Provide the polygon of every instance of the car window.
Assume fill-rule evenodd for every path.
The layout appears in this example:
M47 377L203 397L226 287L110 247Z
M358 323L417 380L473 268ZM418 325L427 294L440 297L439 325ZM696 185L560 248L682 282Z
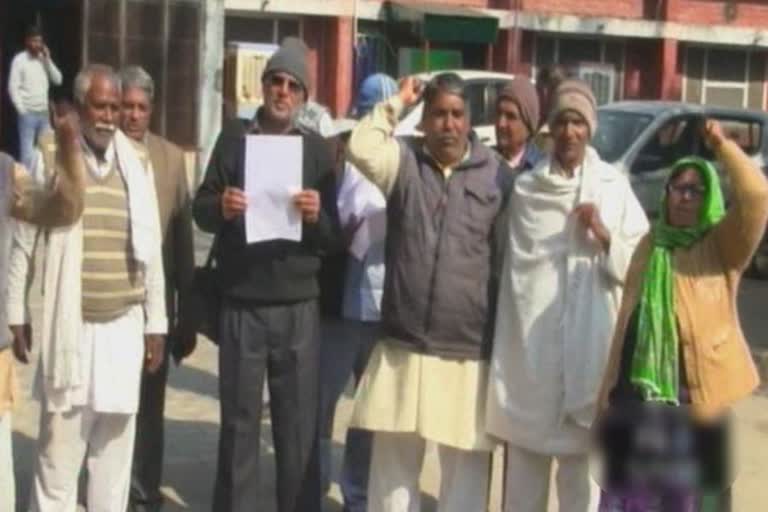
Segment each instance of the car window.
M598 114L598 129L592 141L592 145L598 152L603 160L610 162L616 162L624 155L626 151L637 139L654 118L650 115L618 110L599 109Z
M482 124L486 124L485 121L487 114L485 99L485 83L479 82L467 84L465 89L465 93L468 101L467 102L469 106L471 115L471 126L476 126Z
M641 150L631 167L631 173L641 173L654 171L670 167L679 159L696 153L697 146L696 142L697 120L690 116L672 118L656 129L652 137Z
M762 124L759 120L753 119L720 118L715 115L708 116L720 122L724 136L734 141L749 155L754 155L761 151L763 135L763 128ZM714 155L709 151L703 148L701 152L703 157L709 159L714 159Z

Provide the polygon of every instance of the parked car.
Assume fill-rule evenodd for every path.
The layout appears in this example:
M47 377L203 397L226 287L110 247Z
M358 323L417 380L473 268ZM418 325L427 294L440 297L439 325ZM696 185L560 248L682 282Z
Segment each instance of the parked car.
M495 113L495 105L498 93L505 83L514 78L514 75L496 72L469 70L447 70L414 75L419 79L426 82L438 73L453 72L460 76L465 82L470 107L471 125L481 141L488 145L493 146L496 142L494 125ZM421 101L404 113L395 131L396 135L411 135L419 133L418 126L421 120L423 111L423 101Z
M633 189L647 213L652 217L656 216L667 175L673 163L684 156L697 155L713 161L714 157L703 144L700 135L701 124L705 118L719 120L726 136L736 141L765 173L768 160L768 114L763 112L713 107L675 102L639 101L627 101L603 105L598 111L599 126L592 143L603 159L615 165L629 176ZM768 276L768 236L756 254L754 265L759 274ZM727 202L729 186L721 171L722 182Z

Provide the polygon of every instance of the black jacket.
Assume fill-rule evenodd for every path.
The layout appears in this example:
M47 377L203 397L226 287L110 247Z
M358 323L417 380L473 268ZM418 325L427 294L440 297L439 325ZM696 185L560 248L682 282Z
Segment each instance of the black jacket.
M224 296L234 299L269 304L282 304L314 299L319 295L317 276L322 256L340 250L341 238L334 191L335 187L334 167L330 146L316 134L294 131L303 138L303 188L318 190L321 195L321 213L317 224L302 224L302 242L279 240L246 244L244 216L225 222L221 212L221 193L228 186L244 189L245 137L247 130L241 121L232 121L224 127L217 140L202 183L196 193L193 204L194 218L201 230L217 234L215 245L218 278ZM280 171L280 162L274 162L275 172Z

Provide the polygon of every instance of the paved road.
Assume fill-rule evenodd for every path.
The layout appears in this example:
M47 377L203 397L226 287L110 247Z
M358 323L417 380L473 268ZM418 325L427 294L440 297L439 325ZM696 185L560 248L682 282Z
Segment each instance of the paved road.
M217 392L216 347L201 338L196 352L182 367L174 368L171 373L166 414L167 426L167 452L165 466L164 491L168 498L168 511L209 511L216 460L216 448L219 418ZM768 502L768 423L768 394L760 392L739 406L736 412L741 472L734 495L736 512L762 512ZM14 438L15 458L20 500L18 511L25 511L33 466L39 407L34 401L26 400L16 413ZM756 350L768 352L768 315L765 308L768 303L768 282L745 281L740 299L744 328ZM273 451L269 421L265 419L262 440L263 453L264 501L255 509L265 512L274 511ZM434 495L438 487L439 471L434 450L429 450L421 481L425 492L424 511L435 511ZM343 431L349 419L352 404L348 395L343 400L337 415L334 450L335 465L339 462L342 449ZM494 476L490 511L498 511L500 483L498 470ZM327 505L329 512L340 512L338 488L335 484ZM30 389L33 367L22 368L20 382L23 390Z

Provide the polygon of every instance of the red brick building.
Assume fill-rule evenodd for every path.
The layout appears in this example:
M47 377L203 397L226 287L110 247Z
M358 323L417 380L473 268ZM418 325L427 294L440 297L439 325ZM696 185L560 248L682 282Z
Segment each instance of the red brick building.
M316 100L329 106L335 116L347 113L359 78L377 70L398 76L429 66L430 70L451 67L498 70L533 76L541 66L559 63L573 68L592 83L601 101L660 98L764 109L768 98L768 0L205 0L0 0L0 147L15 147L15 115L5 92L9 61L20 47L25 23L37 17L45 26L51 51L66 76L62 95L71 90L71 79L80 67L89 62L144 65L156 78L159 93L152 128L199 155L198 163L205 163L220 126L223 102L245 96L259 99L259 59L247 60L240 75L251 81L248 89L233 78L231 66L224 66L227 49L236 41L270 51L286 36L298 35L308 42Z
M354 41L363 46L370 42L377 48L366 69L375 68L396 75L403 74L404 62L424 48L425 16L455 18L488 18L497 20L498 29L492 45L461 41L462 34L455 34L446 41L430 41L431 53L445 52L453 63L458 54L464 68L488 69L533 75L541 66L559 62L594 78L602 101L625 99L674 99L762 109L766 103L766 59L768 47L768 0L429 0L386 2L363 0L272 0L266 3L249 0L226 0L227 40L265 41L264 35L248 29L251 24L272 20L272 43L291 33L301 35L311 47L317 99L331 107L336 114L345 112L351 100L356 76L360 74L360 54L356 57Z

